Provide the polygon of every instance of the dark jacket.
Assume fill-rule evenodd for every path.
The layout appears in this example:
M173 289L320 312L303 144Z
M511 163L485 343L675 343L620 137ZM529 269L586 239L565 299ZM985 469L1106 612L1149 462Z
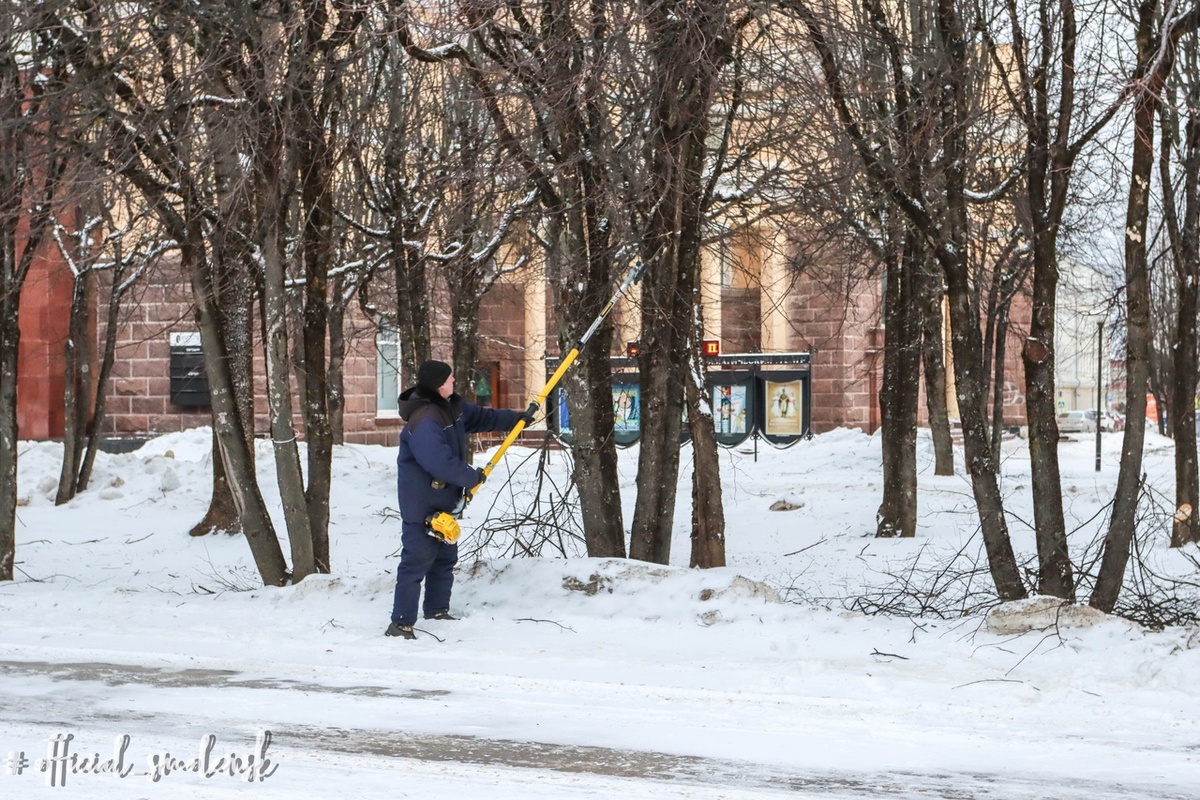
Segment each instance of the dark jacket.
M467 463L469 433L511 430L522 416L518 411L484 408L462 400L456 393L446 400L436 393L414 386L400 394L399 411L406 424L401 434L398 455L398 500L403 522L423 524L428 516L438 511L453 511L466 490L478 482L477 470ZM434 480L445 484L435 489Z

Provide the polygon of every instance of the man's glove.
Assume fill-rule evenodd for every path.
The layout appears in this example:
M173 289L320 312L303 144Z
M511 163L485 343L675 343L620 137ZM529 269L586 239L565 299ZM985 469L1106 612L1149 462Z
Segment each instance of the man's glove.
M487 477L485 470L482 468L476 468L477 478L476 486L481 485L486 481Z
M520 419L524 424L526 428L533 424L535 412L533 409L528 409L521 415Z

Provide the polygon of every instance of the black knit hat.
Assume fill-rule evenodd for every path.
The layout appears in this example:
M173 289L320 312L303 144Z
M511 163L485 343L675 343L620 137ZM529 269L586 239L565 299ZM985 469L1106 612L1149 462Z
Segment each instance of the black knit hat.
M420 365L417 374L417 386L431 392L436 392L443 385L453 372L452 367L444 362L436 360L429 360Z

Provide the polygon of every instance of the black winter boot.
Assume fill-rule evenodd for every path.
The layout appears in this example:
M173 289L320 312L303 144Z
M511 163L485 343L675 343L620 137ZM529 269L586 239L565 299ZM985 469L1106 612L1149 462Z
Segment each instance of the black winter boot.
M412 626L406 626L398 625L393 622L389 626L385 632L385 636L390 637L397 637L409 640L414 640L417 638Z

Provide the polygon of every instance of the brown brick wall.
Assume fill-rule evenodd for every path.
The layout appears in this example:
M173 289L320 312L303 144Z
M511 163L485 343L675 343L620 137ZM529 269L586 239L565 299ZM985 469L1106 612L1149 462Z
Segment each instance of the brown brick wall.
M197 331L189 285L176 267L168 265L147 280L122 316L103 432L112 435L157 434L210 424L210 412L206 409L186 409L169 404L169 334ZM374 326L353 305L347 319L343 422L346 442L394 445L399 440L400 420L376 415L376 355ZM498 285L485 299L481 312L480 362L499 366L496 402L514 407L524 405L524 367L521 358L524 336L522 286ZM269 429L263 358L257 354L254 366L256 387L255 426L260 435ZM293 396L296 428L302 433L301 394L298 387ZM101 342L104 335L103 327L96 334Z
M106 415L101 428L102 433L115 436L155 434L178 431L211 423L209 411L177 408L169 403L169 345L171 332L196 332L189 285L174 263L168 263L146 275L126 299L119 317L115 355L106 401ZM101 352L105 335L104 312L101 308L97 328L96 353ZM98 294L106 302L110 292L107 274L102 274Z
M814 431L820 433L839 427L857 427L872 433L879 426L877 392L881 369L881 352L878 348L874 331L879 315L878 284L864 282L852 292L837 292L819 271L812 269L797 277L793 291L786 302L791 328L790 349L809 352L812 356L812 422Z
M524 284L497 284L483 299L480 310L478 360L494 377L492 406L507 408L523 408L529 400L525 377L524 351L525 339Z
M726 353L751 353L760 351L762 338L761 292L759 288L740 288L724 287L721 291L721 352Z
M73 275L53 243L42 246L34 256L20 296L19 307L20 342L18 356L17 426L19 436L24 439L44 439L62 437L64 428L65 348L69 331L69 314L73 291ZM24 242L28 235L28 218L23 215L18 221L16 242ZM70 211L60 210L60 219L70 226ZM23 245L19 245L14 258L22 258Z
M791 330L787 348L812 353L812 406L814 429L819 433L842 425L873 430L879 425L877 395L881 373L882 332L879 326L879 283L867 282L850 292L831 290L828 279L811 269L796 281L786 307ZM123 311L103 433L114 435L142 435L176 431L210 423L209 411L176 407L169 403L169 334L196 331L189 284L174 266L167 265L145 279ZM32 274L22 305L21 436L42 439L62 434L62 348L70 290L69 271L41 259L42 272ZM480 313L479 363L494 376L493 405L520 408L529 400L524 361L525 325L523 285L500 284L484 300ZM376 363L374 326L353 305L346 322L345 404L344 421L346 441L395 445L399 434L399 419L376 416ZM760 290L727 288L722 291L722 352L753 352L761 348ZM1028 323L1028 303L1016 303L1012 313L1005 397L1005 420L1011 424L1023 424L1024 388L1019 349ZM255 363L257 387L256 427L260 433L267 430L262 356ZM548 290L550 349L555 351L552 295ZM295 394L296 424L300 429L300 393ZM107 298L107 287L100 286L98 297ZM98 343L104 335L102 323L97 326Z

